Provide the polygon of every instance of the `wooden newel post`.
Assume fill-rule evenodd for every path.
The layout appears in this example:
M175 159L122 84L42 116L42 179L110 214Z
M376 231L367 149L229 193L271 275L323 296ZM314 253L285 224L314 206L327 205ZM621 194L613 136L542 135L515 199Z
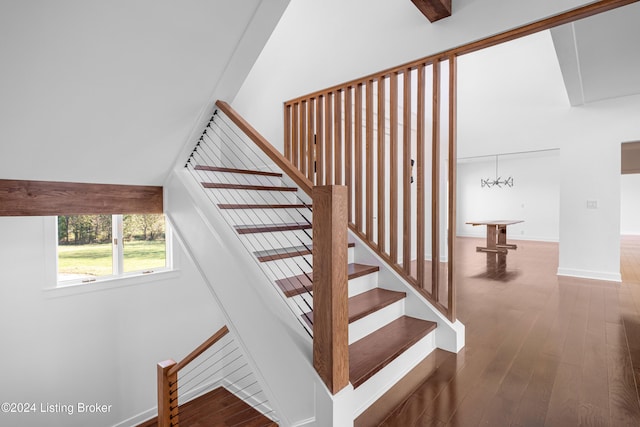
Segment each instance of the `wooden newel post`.
M315 368L333 395L349 384L348 314L347 266L348 262L347 215L347 186L315 186L313 190L313 318L313 362Z
M177 383L177 371L172 369L177 363L170 359L165 361L158 363L157 368L158 396L158 427L167 427L178 426L179 421L178 416Z

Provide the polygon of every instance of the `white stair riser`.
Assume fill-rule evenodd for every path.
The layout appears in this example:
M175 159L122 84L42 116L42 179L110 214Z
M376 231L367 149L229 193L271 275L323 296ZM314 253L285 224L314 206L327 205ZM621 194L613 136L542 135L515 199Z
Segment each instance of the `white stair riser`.
M202 182L239 184L273 186L283 186L281 177L266 176L223 172L218 172L198 170L193 170L195 172Z
M257 251L271 249L275 249L306 245L311 246L311 230L293 230L292 231L240 234L239 236L242 242L253 251ZM310 234L308 235L304 233L306 231Z
M436 330L434 330L404 352L360 386L354 390L353 401L355 410L354 415L354 420L365 410L386 392L436 348L435 339Z
M296 192L286 191L241 190L233 189L226 189L206 188L209 197L216 204L249 204L284 204L297 203Z
M348 296L351 297L378 287L378 272L376 272L349 280L348 292Z
M349 344L351 344L374 332L391 322L399 318L405 314L404 298L360 319L349 324Z
M297 222L312 221L312 212L308 209L303 208L297 209L293 208L291 209L221 209L222 214L228 221L231 225L262 224L288 223Z

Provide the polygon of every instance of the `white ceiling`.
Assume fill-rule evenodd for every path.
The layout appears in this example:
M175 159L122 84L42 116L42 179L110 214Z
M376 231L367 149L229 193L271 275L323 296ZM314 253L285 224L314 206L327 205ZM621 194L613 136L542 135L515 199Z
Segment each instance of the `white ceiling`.
M559 27L551 30L552 35L571 105L579 105L597 101L640 93L640 3L635 3L630 5Z
M199 116L218 97L232 100L290 0L249 0L237 1L213 0L77 0L39 1L0 1L0 179L19 179L161 185L187 140Z
M21 179L161 185L169 171L181 157L191 132L216 98L232 100L290 0L182 0L108 0L0 1L0 179ZM640 4L634 4L552 30L553 39L567 91L573 105L640 92L640 57L637 46L640 39ZM555 98L544 103L558 103Z

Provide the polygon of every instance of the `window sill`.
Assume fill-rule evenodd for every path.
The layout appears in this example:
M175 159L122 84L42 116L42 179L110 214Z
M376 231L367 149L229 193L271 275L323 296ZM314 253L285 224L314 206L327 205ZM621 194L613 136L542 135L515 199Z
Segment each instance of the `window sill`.
M63 281L55 287L46 288L43 290L47 298L57 298L93 292L104 291L126 287L141 285L147 283L173 279L180 276L180 269L173 269L171 270L165 270L144 274L133 274L128 276L110 277L86 283L70 282L66 285Z

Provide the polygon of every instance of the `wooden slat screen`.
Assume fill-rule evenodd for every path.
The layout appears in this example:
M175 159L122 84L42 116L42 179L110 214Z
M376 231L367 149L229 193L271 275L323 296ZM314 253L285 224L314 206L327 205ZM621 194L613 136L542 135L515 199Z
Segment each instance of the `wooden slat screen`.
M442 224L439 212L448 206L456 188L450 185L447 197L441 198L440 191L456 171L451 165L441 166L440 133L450 128L444 123L456 123L449 115L456 112L442 103L442 93L451 96L450 79L441 79L439 70L442 60L421 63L371 77L306 98L301 98L285 104L285 119L291 110L293 118L285 120L292 128L284 132L291 137L290 160L317 185L345 184L347 188L348 219L351 229L408 281L416 287L444 313L452 319L451 289L440 290L442 286L451 286L452 258L441 253L440 237ZM309 146L310 135L315 135L315 159ZM448 146L455 145L455 134L450 134ZM451 173L443 177L439 172L446 169ZM432 76L431 86L427 82L427 72Z
M334 177L326 178L325 170L332 171L337 184L341 175L347 188L348 220L351 229L408 281L414 285L451 320L455 319L455 262L456 110L457 56L472 52L633 3L639 0L601 0L499 34L291 100L285 103L285 157L291 160L292 145L305 143L304 139L292 141L291 110L300 103L307 102L311 118L315 100L316 124L307 119L307 135L316 135L316 159L311 158L311 150L307 150L307 177L318 186L327 183ZM441 77L442 64L447 64L448 78ZM334 149L323 150L325 138L331 142ZM323 110L332 122L323 127ZM445 227L446 231L446 250L442 248ZM315 171L309 167L313 161L316 166ZM432 78L432 85L427 82L429 74ZM344 146L344 157L338 154Z

